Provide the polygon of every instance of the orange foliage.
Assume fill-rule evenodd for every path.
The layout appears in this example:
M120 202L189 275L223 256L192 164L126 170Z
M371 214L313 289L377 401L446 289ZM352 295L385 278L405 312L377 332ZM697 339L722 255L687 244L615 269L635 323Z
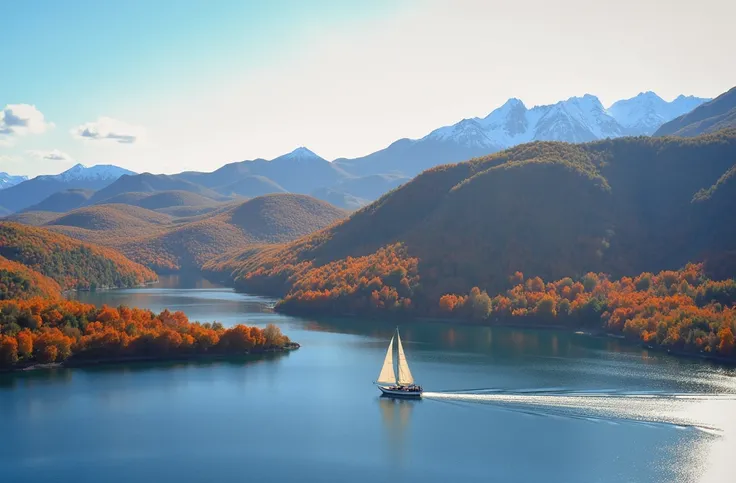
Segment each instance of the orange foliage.
M7 258L0 256L0 299L24 298L28 298L37 296L51 298L59 297L61 293L61 288L55 281L39 273L24 265L7 259Z
M492 299L492 309L487 317L536 317L536 322L553 321L558 324L598 327L652 344L684 352L716 353L723 357L734 357L734 332L736 328L736 280L714 281L707 279L700 264L690 264L679 271L663 271L656 275L645 273L635 278L624 277L617 281L610 281L605 274L588 273L579 282L566 278L545 285L538 276L518 285ZM440 312L463 318L470 316L466 311L461 311L463 297L447 293L440 300Z
M0 335L0 367L5 366L11 366L18 361L18 344L15 338L7 336Z
M62 289L133 286L158 279L153 271L128 259L118 251L85 243L46 229L7 222L0 222L0 254L24 265L58 282ZM51 289L46 282L44 290Z
M293 283L291 290L278 306L285 310L316 310L343 313L356 311L407 310L413 308L411 299L419 283L419 277L417 273L418 260L407 255L406 250L400 243L385 247L370 255L362 257L350 257L317 267L303 267L299 269L300 275L298 280Z
M440 310L443 312L452 312L458 304L461 298L456 295L452 294L446 294L441 297L439 302Z
M226 330L221 324L190 322L184 313L165 310L157 315L150 311L122 306L117 308L105 306L99 308L71 300L54 300L36 298L28 300L0 300L0 366L12 366L18 362L57 362L69 359L113 359L155 358L180 355L214 353L241 353L245 351L284 347L291 342L276 326L270 325L264 329L239 325Z

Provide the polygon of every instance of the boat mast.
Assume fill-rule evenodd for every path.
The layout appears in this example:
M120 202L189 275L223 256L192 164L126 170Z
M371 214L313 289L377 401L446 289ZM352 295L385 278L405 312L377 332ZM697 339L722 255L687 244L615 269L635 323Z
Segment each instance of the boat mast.
M394 367L393 357L393 347L394 337L392 337L388 347L382 368L378 378L377 382L381 383L381 382L385 383L396 384L397 383L396 374Z
M406 358L398 331L398 326L397 328L397 336L398 362L398 376L397 378L399 386L411 386L414 382L413 377L409 368L408 362Z

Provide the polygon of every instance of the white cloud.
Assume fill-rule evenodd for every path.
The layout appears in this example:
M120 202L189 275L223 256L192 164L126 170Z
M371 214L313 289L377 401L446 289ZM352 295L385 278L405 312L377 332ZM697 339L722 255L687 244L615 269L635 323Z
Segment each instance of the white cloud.
M107 117L100 117L97 121L89 122L72 129L71 134L78 138L86 140L93 140L97 141L104 140L116 142L122 144L132 144L141 140L145 133L143 127L131 125L122 121Z
M73 158L69 155L59 150L54 149L49 151L35 150L30 150L26 153L38 159L44 160L61 161L73 161Z
M32 134L39 134L54 126L53 123L46 122L43 114L34 105L24 104L7 104L0 112L0 145L11 145L13 136Z

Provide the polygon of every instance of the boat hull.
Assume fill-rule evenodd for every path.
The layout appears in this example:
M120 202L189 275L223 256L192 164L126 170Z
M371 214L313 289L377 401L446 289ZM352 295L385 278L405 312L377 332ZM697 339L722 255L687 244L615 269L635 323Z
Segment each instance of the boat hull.
M378 386L384 396L391 397L411 399L418 399L422 397L422 391L408 391L393 389L383 386Z

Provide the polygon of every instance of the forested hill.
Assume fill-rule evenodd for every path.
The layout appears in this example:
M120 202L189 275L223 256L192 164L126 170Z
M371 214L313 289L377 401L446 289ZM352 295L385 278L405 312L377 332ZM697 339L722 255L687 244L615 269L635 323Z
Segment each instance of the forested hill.
M230 272L242 289L285 295L299 285L303 291L311 278L330 277L322 291L359 285L364 277L380 289L384 284L410 295L415 304L434 304L443 293L466 293L474 285L495 293L508 287L508 277L517 271L551 280L593 272L606 272L615 277L684 266L689 261L717 261L722 272L733 274L736 239L733 228L719 213L732 213L734 177L725 175L736 164L736 129L694 138L623 138L576 145L553 142L535 142L467 162L430 169L337 225L276 249L252 250L248 254L208 264L205 268ZM364 272L347 270L358 256L374 256ZM332 261L336 264L316 271Z
M10 222L0 222L0 256L23 265L32 271L42 274L44 278L28 273L15 265L5 263L6 274L12 273L13 280L20 280L19 284L42 285L38 292L45 295L54 291L54 287L49 284L45 277L52 279L63 289L92 289L96 287L129 287L156 280L156 274L149 269L130 260L115 250L82 242L46 229L28 226ZM13 289L4 291L11 294L17 290Z
M52 298L58 298L61 294L61 289L58 283L36 271L22 264L7 259L7 258L0 256L0 300L15 299L24 299L36 297Z

